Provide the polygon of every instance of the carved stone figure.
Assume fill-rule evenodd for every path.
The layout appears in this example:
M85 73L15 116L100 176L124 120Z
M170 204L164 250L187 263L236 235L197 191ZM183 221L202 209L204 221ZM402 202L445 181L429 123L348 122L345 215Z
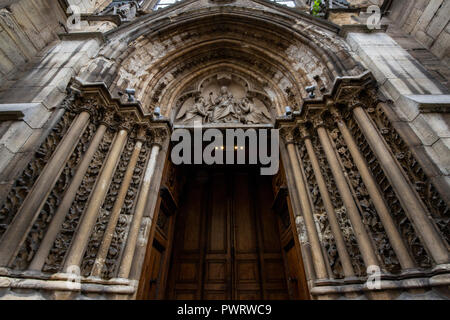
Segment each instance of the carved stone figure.
M184 115L184 121L187 122L192 122L201 120L203 123L207 121L209 116L208 111L208 107L206 103L204 98L201 96L197 98L192 108L185 113L187 114L180 114L178 118L179 119L183 118Z
M130 21L135 18L140 7L139 3L136 1L113 1L110 5L105 8L99 15L119 15L121 20L124 21Z
M242 112L240 121L245 124L257 124L270 122L271 117L265 108L258 109L251 98L245 97L241 102L239 106Z
M220 96L215 99L213 97L213 93L210 93L210 98L212 110L212 121L217 123L224 122L226 123L235 122L239 119L236 110L236 102L233 95L228 91L228 87L224 86L220 90Z
M214 92L210 92L207 100L201 95L197 97L192 105L187 104L183 104L175 120L184 123L192 123L196 121L202 121L202 123L239 123L251 125L258 124L270 123L272 117L265 106L258 107L255 103L254 99L247 95L246 97L239 101L229 89L227 86L222 86L216 98Z

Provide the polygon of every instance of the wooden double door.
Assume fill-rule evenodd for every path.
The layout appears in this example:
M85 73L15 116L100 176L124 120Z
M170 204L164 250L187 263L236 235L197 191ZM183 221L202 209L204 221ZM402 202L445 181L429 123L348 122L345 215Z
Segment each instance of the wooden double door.
M222 300L287 299L291 298L288 279L290 273L286 266L290 255L282 247L279 219L272 209L274 199L271 177L260 176L258 171L233 169L197 170L189 175L175 226L173 252L169 270L166 294L168 299L188 300L192 299L213 300L218 299Z

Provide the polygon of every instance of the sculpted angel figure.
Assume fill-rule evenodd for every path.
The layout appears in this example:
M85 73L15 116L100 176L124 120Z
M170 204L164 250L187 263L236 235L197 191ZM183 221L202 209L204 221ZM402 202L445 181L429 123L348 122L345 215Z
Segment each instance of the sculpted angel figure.
M241 122L245 124L254 124L269 123L271 118L270 114L268 112L265 107L261 108L257 108L254 103L252 99L246 96L240 103L240 108L242 113L241 118Z
M177 120L183 119L184 118L183 122L192 122L200 120L204 123L208 121L207 120L209 116L208 111L208 107L205 100L202 96L200 96L195 99L195 102L192 108L184 112L183 111L178 115Z

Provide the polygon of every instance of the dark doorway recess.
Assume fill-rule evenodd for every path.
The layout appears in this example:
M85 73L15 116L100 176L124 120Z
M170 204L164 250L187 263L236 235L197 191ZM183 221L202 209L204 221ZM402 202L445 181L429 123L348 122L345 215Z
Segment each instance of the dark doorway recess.
M177 169L177 176L186 181L181 189L178 208L170 208L164 186L161 196L157 225L152 243L148 251L141 282L140 299L203 300L270 300L307 299L308 294L294 220L286 187L281 183L279 177L261 176L258 166L223 166L215 167L188 166Z

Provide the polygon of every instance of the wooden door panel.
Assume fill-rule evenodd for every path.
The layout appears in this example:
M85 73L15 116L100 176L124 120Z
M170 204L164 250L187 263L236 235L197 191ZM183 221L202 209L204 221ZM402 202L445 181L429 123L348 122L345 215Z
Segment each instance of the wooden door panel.
M204 300L227 300L229 299L227 295L227 294L222 291L217 292L206 290L204 296Z
M169 299L201 299L202 265L201 259L203 255L202 248L202 242L204 231L202 226L204 209L202 203L206 199L205 192L205 186L196 180L194 180L190 187L186 189L185 201L183 202L182 209L179 213L177 219L177 224L174 239L174 249L168 285L169 286L168 295Z
M228 191L227 180L225 174L214 175L214 187L211 191L211 203L212 205L209 211L208 227L207 229L209 234L208 239L207 254L211 254L215 253L222 254L227 254L228 252L229 239L228 230Z
M240 284L246 284L250 283L259 282L259 271L258 262L254 260L248 261L242 260L238 260L236 264L237 264L237 280L238 280Z
M245 253L256 253L257 251L255 223L250 199L252 199L249 188L249 178L248 174L239 173L234 176L233 192L234 190L233 199L233 217L235 222L234 229L235 246L236 254Z
M300 258L297 251L293 241L285 248L287 260L287 271L288 275L289 291L290 295L293 299L297 299L306 300L309 298L305 288L306 286L304 278L304 272L300 268L300 263L299 265Z
M200 241L201 239L201 228L203 191L201 186L194 187L189 193L189 198L201 200L199 201L188 201L186 209L183 248L183 252L193 252L191 253L199 252L201 245Z
M281 244L276 215L272 212L273 195L270 179L244 171L217 171L209 172L208 183L196 184L194 177L188 187L186 200L178 215L175 234L178 239L175 243L168 292L168 297L174 299L193 299L220 300L235 299L240 300L285 299L289 298Z
M212 173L212 181L211 185L215 186L209 190L209 196L206 223L207 240L205 258L205 273L203 282L203 299L211 300L226 299L230 298L229 282L230 274L231 253L230 249L229 216L229 209L228 204L229 194L228 177L222 172Z
M174 300L196 300L196 291L184 291L186 290L180 291L176 290L175 292L175 296Z
M177 282L181 283L190 282L194 282L198 281L198 263L197 261L194 261L190 262L186 262L180 263L178 272L177 281Z
M269 259L271 260L265 260L265 263L266 279L269 283L272 282L281 282L285 281L284 263L283 262L282 258L280 257L279 259L275 260Z
M224 281L226 277L227 273L227 267L228 263L226 260L220 261L219 261L210 260L206 262L207 267L206 268L206 273L205 280L207 283L214 282Z
M261 217L261 231L262 235L264 252L265 254L272 253L281 253L281 247L280 236L277 222L277 218L272 210L273 198L273 192L271 187L269 184L258 181L259 183L258 190L258 205L259 203L258 212Z
M162 262L163 254L161 251L156 248L154 248L154 253L153 258L150 286L150 299L156 299L157 295L157 287L158 283L157 283L161 270L161 266Z
M269 290L268 293L268 297L267 295L268 300L289 300L290 298L288 293L286 291L284 287L283 289L279 290Z
M258 291L238 290L237 295L237 300L261 300L261 293L258 289Z
M152 300L157 299L157 290L159 285L158 281L160 277L163 255L159 246L152 245L150 259L143 271L148 276L144 277L143 284L140 285L144 287L140 289L138 300Z

